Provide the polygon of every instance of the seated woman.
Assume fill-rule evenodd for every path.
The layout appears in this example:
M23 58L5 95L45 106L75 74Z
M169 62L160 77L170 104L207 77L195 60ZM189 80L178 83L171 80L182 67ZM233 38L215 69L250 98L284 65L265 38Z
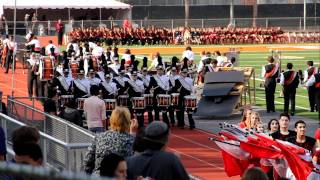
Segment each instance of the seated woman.
M268 128L267 126L268 134L271 134L278 131L280 127L279 124L278 120L276 119L271 119L268 123Z
M250 125L251 113L253 112L252 109L248 108L246 108L245 110L244 108L243 115L241 122L239 123L239 127L244 129L245 128L249 127Z
M110 119L110 129L103 133L97 135L89 148L84 161L84 169L86 173L90 174L94 173L98 175L100 170L102 158L107 155L111 153L116 153L121 156L125 158L133 155L133 148L134 136L136 132L138 127L137 120L132 120L131 122L131 117L130 113L128 109L123 107L116 107L112 112Z

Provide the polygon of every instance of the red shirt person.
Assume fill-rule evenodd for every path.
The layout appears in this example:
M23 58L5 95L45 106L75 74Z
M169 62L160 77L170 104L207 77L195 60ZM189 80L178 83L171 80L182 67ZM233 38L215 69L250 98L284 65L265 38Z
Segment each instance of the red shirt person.
M55 26L56 28L56 30L58 34L58 45L62 45L63 30L64 26L61 20L62 19L59 19Z

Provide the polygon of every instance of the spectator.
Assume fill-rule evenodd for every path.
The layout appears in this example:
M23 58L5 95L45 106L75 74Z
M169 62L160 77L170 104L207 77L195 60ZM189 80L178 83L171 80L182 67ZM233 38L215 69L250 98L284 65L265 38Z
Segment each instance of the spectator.
M45 112L51 115L57 115L57 108L56 103L58 99L58 91L56 90L49 90L48 93L48 99L46 99L46 102L45 100L43 107L44 105L44 112Z
M248 169L247 169L244 174L242 178L240 179L243 180L268 180L268 178L266 174L259 168L255 167L252 168Z
M145 142L143 138L144 138L144 130L145 129L141 128L138 130L138 134L137 132L133 145L133 150L135 154L138 154L144 152L145 148Z
M82 127L83 125L82 119L80 114L79 111L74 108L75 106L75 105L74 101L70 100L72 101L67 101L64 105L65 108L64 109L59 115L59 117L60 117L79 126Z
M148 125L145 130L145 137L144 137L146 149L143 153L127 158L128 172L128 179L137 179L137 177L142 176L149 177L153 179L178 180L182 180L189 179L188 175L178 157L170 152L166 152L165 150L167 146L169 134L169 129L167 125L163 122L159 121L154 121Z
M270 135L275 132L279 131L279 123L277 119L271 119L268 123L268 128L267 126L268 132Z
M262 122L262 121L258 112L253 112L251 113L250 122L249 129L252 129L257 130L258 128L258 124L261 124Z
M239 125L240 128L248 128L250 125L251 113L253 112L251 108L245 108L243 112L243 116L241 121Z
M100 176L104 176L110 178L114 178L118 180L125 180L127 176L127 166L126 162L123 157L114 153L108 154L110 155L105 156L101 162L100 172Z
M58 45L61 46L62 45L63 31L64 26L60 18L56 24L56 31L58 35Z
M271 135L274 139L278 139L286 141L288 141L286 140L292 136L295 136L296 134L295 132L288 129L289 127L290 120L290 116L286 113L281 113L280 116L279 123L279 127L280 127L278 131L271 134Z
M27 142L25 143L14 144L13 146L13 149L15 153L14 160L15 163L22 164L27 164L33 166L42 166L43 164L43 156L42 151L40 147L37 143L29 142Z
M306 124L304 121L300 120L295 123L295 127L296 135L288 138L288 142L290 142L296 145L304 148L310 151L311 152L315 152L315 147L316 142L314 138L309 137L305 135L306 131Z
M13 149L15 153L14 159L11 161L14 162L33 165L38 166L42 164L42 152L39 146L38 145L40 139L40 135L38 130L34 127L28 126L24 126L22 127L17 129L13 131L12 136L12 143Z
M85 158L84 165L85 172L90 174L92 173L99 174L99 170L101 163L103 157L111 153L116 153L125 158L134 154L132 148L134 140L133 136L137 129L137 120L133 119L130 124L131 115L128 109L123 107L116 107L113 111L110 118L110 129L104 133L99 134L97 135L89 148Z
M6 159L6 153L7 155L6 146L6 139L4 131L2 127L0 125L0 161L5 161Z
M89 130L94 133L100 133L105 132L106 128L106 111L105 102L98 97L99 93L99 87L96 85L92 85L90 88L90 93L92 96L88 98L84 101L84 107L83 107Z
M319 127L316 131L315 135L316 143L316 150L313 157L313 162L316 164L320 167L320 129Z

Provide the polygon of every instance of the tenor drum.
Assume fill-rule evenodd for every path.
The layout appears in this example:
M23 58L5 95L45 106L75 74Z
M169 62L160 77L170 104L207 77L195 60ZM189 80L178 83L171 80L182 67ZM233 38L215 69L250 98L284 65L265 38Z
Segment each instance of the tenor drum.
M127 95L119 95L118 98L118 102L119 106L122 106L127 107L128 106L128 102L129 96Z
M190 96L185 96L184 99L184 104L186 109L193 109L197 107L197 97L193 95L188 95Z
M73 101L74 97L74 95L62 95L60 96L61 104L63 107L65 104L70 102Z
M115 109L116 105L116 99L104 99L105 104L106 108L106 111L111 111Z
M78 106L78 110L83 110L84 104L84 102L86 98L78 98L77 100Z
M172 96L172 102L171 100L172 105L177 106L178 106L179 97L179 93L173 93L171 94Z
M157 96L157 100L158 106L163 107L168 107L171 103L171 95L164 94L160 94Z
M70 65L72 76L73 78L77 77L78 68L79 68L77 63L71 63Z
M146 105L145 101L145 97L132 97L131 99L133 107L131 108L136 109L145 109Z
M43 75L42 80L51 80L53 78L54 72L52 61L50 58L47 58L43 60L44 66L43 71Z
M151 107L149 106L153 106L153 95L151 94L144 94L145 102L146 106Z

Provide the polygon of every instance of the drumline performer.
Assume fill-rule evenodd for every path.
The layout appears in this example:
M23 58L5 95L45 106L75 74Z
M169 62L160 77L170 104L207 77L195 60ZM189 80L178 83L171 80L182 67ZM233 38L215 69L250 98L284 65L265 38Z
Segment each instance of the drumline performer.
M319 71L315 74L311 75L311 77L307 80L306 85L307 87L314 86L315 86L315 92L316 104L318 105L316 105L318 113L319 125L320 123L320 71ZM320 69L320 64L319 67Z
M124 63L125 65L125 60L121 60L121 65L118 71L119 71L119 76L117 76L113 78L113 82L116 83L118 91L118 95L124 95L126 90L125 86L125 82L129 79L123 75L125 75L125 70Z
M72 81L73 92L75 99L84 97L85 96L89 95L90 86L90 82L85 78L84 74L84 70L82 69L80 69L78 73L76 78Z
M177 71L177 65L178 59L175 57L173 57L172 60L171 69L170 69L168 77L169 77L169 84L171 88L169 92L169 94L173 95L179 93L175 91L174 92L174 88L176 80L180 78L180 77ZM174 114L177 108L177 103L179 102L173 102L174 101L174 97L172 97L171 105L170 103L169 110L169 116L171 125L174 126L176 121L175 120L175 114ZM176 115L177 117L177 112ZM178 117L177 118L178 120Z
M129 108L131 112L136 114L139 127L140 128L144 126L144 115L145 103L143 93L144 95L144 86L143 81L142 81L138 79L138 75L136 67L135 67L131 75L131 80L130 78L127 82L126 80L126 86L128 90L129 99L131 99L131 101L129 101ZM136 100L134 99L138 97L143 97L143 100Z
M38 73L39 67L39 59L37 58L35 53L33 53L30 55L30 59L27 60L28 64L28 90L29 98L33 97L33 93L35 89L35 94L38 98L38 92L36 88L37 87L39 82L38 81L39 71Z
M178 123L178 127L182 128L183 129L185 124L184 121L184 111L186 111L188 115L189 125L189 127L191 130L195 128L195 123L193 118L192 115L193 110L191 109L186 109L185 104L185 96L187 96L193 94L194 91L193 86L193 80L189 77L188 76L188 70L187 61L184 61L184 64L180 74L181 74L181 77L176 80L174 88L175 91L179 92L178 111L177 110Z
M95 76L96 74L94 70L92 69L90 69L89 72L89 77L86 79L90 82L90 86L95 85L99 85L101 81L100 79Z
M16 54L17 50L17 44L18 43L14 42L13 36L10 36L8 41L5 42L7 42L6 45L8 49L8 50L6 58L6 69L5 73L8 73L10 66L10 64L13 64L13 61L16 59L13 59L15 54ZM12 67L11 67L12 69L14 68Z
M150 90L153 94L153 108L155 112L155 120L158 121L160 120L159 115L159 111L162 111L162 117L164 122L169 126L170 126L167 114L167 109L166 105L165 105L161 107L158 105L160 105L158 101L158 95L167 95L167 94L169 90L169 78L165 75L164 74L164 68L162 64L159 64L157 67L157 74L152 76L150 79L150 83L149 86ZM163 100L163 103L168 105L169 107L170 100Z
M145 96L148 96L152 96L152 95L149 88L150 81L151 77L148 73L148 67L147 63L148 61L147 57L144 57L143 59L143 63L141 71L141 74L138 75L140 80L142 80L144 85L145 91ZM146 106L146 110L148 111L148 118L150 124L153 120L153 117L152 112L153 108L149 106ZM146 98L147 101L147 97Z

